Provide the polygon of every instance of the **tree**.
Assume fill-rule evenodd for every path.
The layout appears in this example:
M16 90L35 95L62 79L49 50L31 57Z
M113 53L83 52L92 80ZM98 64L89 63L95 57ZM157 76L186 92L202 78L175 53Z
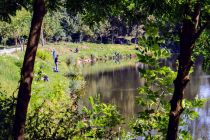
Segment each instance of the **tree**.
M207 9L210 5L210 1L195 0L193 1L188 0L168 1L162 0L160 1L141 1L142 7L148 10L144 10L149 12L149 14L153 14L157 17L166 20L170 23L174 24L178 23L182 26L180 27L179 34L180 54L178 58L179 63L177 76L174 82L174 91L173 96L170 102L171 104L171 109L169 115L169 121L167 135L167 140L173 140L177 139L177 136L180 116L184 109L183 102L184 104L184 91L189 81L189 72L193 64L192 58L192 54L195 47L195 43L198 39L202 33L207 27L209 24L209 17L210 11Z
M12 16L11 18L11 22L9 23L4 21L0 22L0 35L5 39L10 37L14 38L16 47L18 44L18 40L20 40L20 37L23 36L27 36L29 32L30 27L28 26L30 26L31 14L27 11L24 9L20 10L18 10L16 14L16 16ZM20 41L19 43L21 43Z
M180 37L180 54L178 59L179 63L178 72L176 79L174 81L174 92L171 102L170 100L171 106L171 108L169 116L169 122L168 126L167 139L173 140L177 139L177 137L179 121L180 116L184 109L183 104L184 95L184 91L190 79L189 78L189 72L193 64L192 57L193 50L195 47L195 43L196 41L207 26L209 24L208 17L207 17L203 15L210 14L205 12L205 7L207 3L198 0L194 2L185 1L187 2L183 4L185 8L183 12L182 26L179 37Z
M161 18L162 21L167 21L173 25L177 24L177 23L181 25L178 36L179 36L180 52L178 59L179 64L178 69L177 77L174 81L174 91L173 96L170 102L171 104L171 109L169 115L169 121L167 135L167 140L173 140L177 139L177 136L180 116L184 109L184 92L187 85L189 81L189 72L193 64L192 58L192 54L195 47L196 42L202 33L208 26L210 22L210 9L209 11L210 4L209 0L204 1L202 0L179 0L175 1L171 0L171 1L166 0L154 1L137 0L133 3L140 3L141 6L141 10L145 12L145 15L154 14L157 18ZM114 11L117 11L114 9L113 7Z
M47 39L47 40L53 37L54 36L61 34L63 34L63 30L61 24L60 25L60 21L62 17L62 16L60 12L54 12L50 13L47 13L43 21L42 27L44 36L45 39L43 40Z
M14 129L14 139L18 139L19 140L24 139L24 131L26 119L28 105L30 100L31 92L31 87L33 78L33 74L35 58L39 41L41 29L42 22L45 14L46 14L47 10L45 5L46 5L45 1L43 0L35 0L33 4L33 14L32 19L30 32L26 50L23 65L21 71L21 76L19 89L18 93L16 110L15 114Z
M57 9L61 6L63 1L54 0L50 1L42 0L33 0L33 3L29 3L28 1L22 0L7 1L1 0L0 3L1 3L0 10L1 11L0 15L1 19L8 21L10 21L10 16L16 14L16 10L21 9L21 7L26 7L26 5L32 6L33 8L33 13L30 30L27 46L21 71L21 77L19 83L19 88L17 100L17 101L14 124L14 140L18 139L19 140L24 139L24 131L27 113L28 105L30 100L31 92L31 87L33 79L33 75L35 59L39 41L43 19L49 9L50 10L54 11ZM72 1L75 3L81 4L82 6L87 7L88 10L91 10L90 7L95 4L89 1L88 5L84 5L83 1ZM68 5L69 9L70 7L75 5ZM98 4L97 2L99 1L95 1L97 5ZM68 0L69 3L70 0ZM100 5L102 4L101 2Z

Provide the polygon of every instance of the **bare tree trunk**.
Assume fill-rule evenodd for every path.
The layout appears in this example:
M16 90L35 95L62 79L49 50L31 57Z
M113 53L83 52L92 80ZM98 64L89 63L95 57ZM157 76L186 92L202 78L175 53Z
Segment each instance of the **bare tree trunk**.
M43 26L41 29L41 41L43 47L45 45L45 41L44 37Z
M170 102L171 104L171 109L169 115L169 121L167 135L167 140L176 140L177 138L178 129L180 116L184 109L182 105L183 100L184 96L184 91L190 79L189 78L189 72L193 64L192 60L191 59L192 53L196 39L198 38L203 30L201 27L199 31L197 31L197 28L200 16L200 3L196 3L194 11L194 15L192 16L192 20L188 19L184 20L182 30L180 36L180 54L178 59L179 63L178 73L176 78L174 81L174 91L172 99Z
M21 71L21 76L19 90L17 99L17 103L15 115L14 128L14 139L17 140L23 140L24 138L24 131L27 113L27 110L31 95L31 87L33 78L33 74L35 58L38 46L38 44L40 36L42 22L44 17L46 13L45 1L43 0L35 0L33 4L33 15L32 19L30 32L28 41L25 55L23 65Z
M18 38L16 36L14 40L15 40L15 46L17 49L18 45Z

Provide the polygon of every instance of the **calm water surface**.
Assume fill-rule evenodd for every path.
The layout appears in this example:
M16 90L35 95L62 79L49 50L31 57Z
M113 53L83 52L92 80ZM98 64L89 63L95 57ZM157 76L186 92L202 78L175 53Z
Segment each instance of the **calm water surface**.
M138 66L143 67L143 65L136 64L133 62L126 61L121 63L109 62L99 63L91 65L85 65L83 69L83 73L85 77L86 83L87 81L86 88L86 94L84 98L84 104L88 104L87 100L89 96L95 96L100 93L101 100L108 103L116 104L119 108L121 112L124 116L131 119L140 108L135 103L135 97L137 94L137 88L144 85L144 81L141 77L140 73L138 71ZM192 74L190 83L188 85L186 92L186 98L191 99L196 97L201 98L210 98L210 76L203 72L201 66L197 66ZM192 134L194 140L203 139L201 140L206 140L210 139L210 130L209 132L210 124L210 102L207 102L204 107L196 110L199 113L200 117L192 122L189 122L189 127Z

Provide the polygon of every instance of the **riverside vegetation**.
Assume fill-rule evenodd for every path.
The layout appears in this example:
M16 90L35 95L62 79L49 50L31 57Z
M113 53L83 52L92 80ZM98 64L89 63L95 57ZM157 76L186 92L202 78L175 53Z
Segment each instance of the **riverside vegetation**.
M87 58L93 53L95 52L95 45L89 44L85 44L89 46L86 50L89 49L89 53L83 54L83 49L77 46L83 46L84 44L68 44L57 45L49 44L51 45L39 49L37 53L37 57L35 65L34 78L32 89L32 94L27 117L26 132L26 138L29 139L75 139L98 138L113 138L122 135L122 132L118 130L117 126L122 123L122 117L117 110L116 106L102 103L100 103L99 98L95 98L90 97L91 108L82 107L78 105L78 101L81 95L82 96L85 83L80 71L77 67L77 60L83 56ZM5 137L12 138L12 130L16 100L16 88L18 87L18 83L20 68L22 64L23 54L21 51L13 54L0 56L1 64L0 63L1 73L1 90L0 109L1 107L0 116L0 125L1 127L0 138L4 139ZM106 59L103 55L110 56L111 58L115 56L114 52L117 52L123 55L133 53L134 51L131 46L115 46L116 48L105 45L101 45L100 57ZM60 73L54 73L52 69L54 65L52 59L51 52L51 48L55 48L60 56L61 63L59 65ZM74 50L76 46L80 49L78 53L71 52L69 49ZM49 77L49 81L44 83L43 79L44 74ZM129 47L131 51L124 51ZM69 50L69 54L63 53Z
M144 56L141 61L149 62L154 60L153 56L157 56L163 51L157 50L159 45L176 48L175 52L179 52L177 76L174 81L174 89L172 98L170 104L168 127L166 139L171 140L176 140L178 137L180 121L185 108L184 104L185 100L185 90L190 80L190 71L193 65L192 56L197 44L206 42L200 40L205 32L209 30L209 17L210 13L209 8L210 4L208 0L204 1L200 0L180 0L176 1L172 0L152 1L138 0L131 1L125 0L116 0L102 1L94 0L90 1L86 0L82 0L78 1L72 0L61 1L57 0L36 0L28 1L20 0L10 1L0 0L0 16L1 24L0 28L1 32L1 39L5 43L12 38L16 45L23 45L21 37L28 38L27 42L26 52L23 61L20 76L14 123L14 139L23 139L27 136L24 132L26 124L28 107L30 104L31 95L33 80L34 66L40 37L44 46L45 40L52 39L58 41L64 39L66 42L70 36L73 42L81 41L80 37L75 39L75 34L90 36L83 40L92 42L109 43L124 43L129 44L124 37L135 37L133 42L137 43L142 41L137 39L140 35L148 41L148 46L156 48L154 53L148 53L149 48L143 52ZM154 43L159 32L164 39L166 43ZM158 29L147 27L148 23L147 19L153 20ZM148 32L155 31L155 40L147 38ZM20 15L25 15L15 19L11 16L18 14L18 11L25 9ZM155 73L155 75L165 75L162 73L168 69L162 69L161 74ZM145 134L150 136L152 130L148 130ZM120 54L115 53L115 58L120 58ZM12 21L10 25L4 22L6 21ZM39 75L42 67L38 67ZM136 35L131 35L134 29ZM209 54L206 49L204 54ZM68 74L68 78L72 76L72 74ZM77 95L71 95L77 99ZM38 76L37 80L41 79ZM90 55L94 58L95 56ZM85 59L85 61L90 61Z
M157 26L152 22L149 24L151 30L148 32L147 37L141 39L140 44L145 48L137 53L139 61L147 65L148 69L140 69L141 77L145 79L145 85L138 88L139 94L136 98L137 104L141 107L141 111L137 115L130 124L130 126L135 134L143 137L150 140L154 140L165 139L167 132L168 126L167 122L169 121L168 113L170 109L170 104L168 101L169 98L171 98L173 91L173 79L175 79L177 71L174 71L169 67L161 65L161 59L169 57L170 53L166 50L158 47L160 43L165 40L158 34ZM182 104L185 108L181 117L179 126L178 135L178 139L188 140L192 138L188 127L188 123L198 117L200 115L193 109L197 108L201 108L208 99L200 99L196 98L192 100L182 100Z
M166 99L170 97L173 90L171 86L176 73L169 68L160 66L159 60L169 56L168 50L157 48L157 42L153 42L152 47L147 47L147 37L140 42L144 48L136 52L132 46L104 45L99 45L100 51L95 52L97 45L93 44L51 44L45 46L39 49L37 53L37 57L35 65L35 75L32 90L32 95L27 116L26 131L26 138L31 139L111 139L119 137L125 139L134 138L137 136L141 136L147 139L161 139L166 136L168 119L169 105ZM141 75L146 81L145 86L139 88L139 92L140 96L136 99L138 104L144 108L132 120L129 124L131 133L121 128L123 123L123 117L118 111L116 106L108 104L101 103L99 97L95 98L91 97L89 100L91 107L89 108L78 105L78 101L84 92L84 88L85 82L77 65L79 61L89 59L93 54L98 60L105 61L115 57L117 52L124 58L129 58L132 54L137 53L139 61L152 68L147 70L140 70ZM1 71L1 95L0 104L1 110L0 114L1 120L0 122L2 130L0 134L1 138L12 138L12 128L14 116L14 109L16 101L16 87L18 82L23 53L19 52L9 55L1 56L1 61L0 65ZM195 99L196 100L183 102L186 108L183 114L182 120L180 125L185 127L185 129L180 128L180 139L192 139L186 128L187 125L186 120L191 120L199 116L193 109L202 106L205 100ZM52 48L55 48L60 56L59 73L52 72L53 63L51 53ZM49 78L49 82L44 82L42 78L46 74ZM155 33L151 33L150 40L152 39ZM78 52L73 51L78 48Z

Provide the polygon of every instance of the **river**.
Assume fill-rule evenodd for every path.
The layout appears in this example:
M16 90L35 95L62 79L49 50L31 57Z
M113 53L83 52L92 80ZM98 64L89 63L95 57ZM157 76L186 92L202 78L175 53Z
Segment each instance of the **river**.
M122 114L127 118L131 118L138 112L139 108L135 103L135 97L138 93L137 88L144 85L144 79L142 79L137 67L143 67L143 65L136 64L134 60L131 61L117 62L112 61L94 64L84 65L83 69L83 73L85 77L86 83L86 93L84 96L84 104L88 104L87 100L89 96L95 96L99 94L103 102L114 104L118 106ZM202 71L201 65L197 65L194 69L194 71L191 76L191 80L186 90L185 94L186 98L190 99L194 99L195 97L202 98L210 98L210 75L209 75ZM203 139L201 140L206 140L210 139L210 133L209 129L210 125L210 102L207 102L203 108L195 109L201 116L193 121L189 122L189 130L190 130L194 140ZM170 63L169 66L174 64Z

